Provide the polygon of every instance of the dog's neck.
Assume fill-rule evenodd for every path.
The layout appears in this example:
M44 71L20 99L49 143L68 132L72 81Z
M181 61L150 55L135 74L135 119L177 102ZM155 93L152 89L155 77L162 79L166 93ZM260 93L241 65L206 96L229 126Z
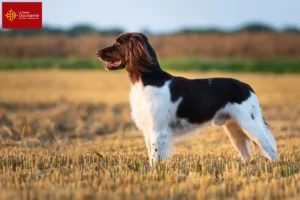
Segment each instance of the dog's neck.
M132 85L136 84L134 83L143 82L141 83L145 86L150 85L158 87L161 87L164 83L167 80L171 79L172 76L166 72L162 70L158 62L159 61L157 61L152 64L152 65L147 67L144 71L128 71L129 76L131 84Z

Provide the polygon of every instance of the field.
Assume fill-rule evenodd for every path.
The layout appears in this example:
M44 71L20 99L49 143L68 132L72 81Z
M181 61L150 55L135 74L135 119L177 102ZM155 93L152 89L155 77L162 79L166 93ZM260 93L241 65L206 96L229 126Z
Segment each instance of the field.
M240 32L238 33L222 34L215 33L150 35L149 40L156 52L162 67L169 70L216 71L239 72L261 72L284 73L291 73L300 72L300 34L294 33L280 33L272 32L254 33ZM0 36L0 69L53 69L99 69L98 60L96 56L96 51L112 44L115 40L117 36L110 36L95 34L82 35L74 37L62 34L54 35L37 35L31 36Z
M161 67L168 70L191 71L215 71L238 72L257 72L264 73L268 72L275 73L300 73L300 60L293 58L280 58L263 60L245 59L234 59L230 58L224 59L216 59L212 60L194 57L183 57L181 58L174 58L160 59L159 62ZM43 58L21 59L4 59L0 60L0 70L37 69L66 69L70 70L79 69L93 69L104 70L102 66L99 66L99 60L96 56L92 58L61 58L49 57Z
M51 70L0 71L0 199L142 199L277 199L298 199L300 195L300 89L300 75L284 74L222 73L216 72L177 72L173 74L196 78L223 76L237 78L252 85L261 102L265 119L270 124L278 144L279 161L270 162L259 156L255 148L253 158L243 163L231 145L228 138L222 129L212 127L195 136L176 143L174 155L167 163L161 163L155 168L149 167L146 149L142 135L136 128L131 120L128 99L130 84L125 71L111 72L95 70L89 71L85 70L69 71L53 69Z
M155 35L149 36L150 43L153 47L160 58L199 57L211 59L222 58L249 58L258 59L299 58L300 54L300 34L286 33L274 33L270 32L260 33L254 33L240 32L242 33L222 34L215 33L199 34L177 34ZM7 58L17 58L15 59L26 58L55 57L76 57L74 58L94 57L98 48L103 48L113 43L117 36L107 36L96 34L91 34L74 37L63 35L45 35L23 36L16 36L12 37L6 36L0 36L0 57Z

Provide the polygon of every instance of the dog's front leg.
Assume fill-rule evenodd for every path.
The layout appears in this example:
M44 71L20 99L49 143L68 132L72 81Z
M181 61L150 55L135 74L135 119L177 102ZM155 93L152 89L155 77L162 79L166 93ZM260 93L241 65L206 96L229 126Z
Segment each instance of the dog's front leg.
M150 142L150 153L149 158L150 166L151 166L155 165L158 161L159 159L163 159L161 160L164 161L172 156L172 141L171 132L169 132L167 128L162 130L154 131L150 132L149 136Z
M143 133L144 135L146 145L148 152L148 157L150 158L151 153L150 138L148 133L144 131Z

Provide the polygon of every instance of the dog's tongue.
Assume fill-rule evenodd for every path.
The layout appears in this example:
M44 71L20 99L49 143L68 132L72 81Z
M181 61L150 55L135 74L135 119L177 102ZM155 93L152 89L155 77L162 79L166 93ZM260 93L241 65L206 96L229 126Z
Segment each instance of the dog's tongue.
M120 65L121 64L121 60L117 60L119 61L107 62L105 62L104 66L107 68L115 67Z

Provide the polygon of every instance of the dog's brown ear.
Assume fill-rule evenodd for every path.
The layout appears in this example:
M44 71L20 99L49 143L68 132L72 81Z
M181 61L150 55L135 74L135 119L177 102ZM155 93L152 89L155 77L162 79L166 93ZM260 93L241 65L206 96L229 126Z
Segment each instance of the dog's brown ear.
M142 71L147 71L147 68L152 65L153 61L152 57L150 55L147 47L148 43L147 38L141 34L134 34L130 36L129 41L128 48L126 54L127 61L128 65L128 70L133 71L137 71L135 70Z

